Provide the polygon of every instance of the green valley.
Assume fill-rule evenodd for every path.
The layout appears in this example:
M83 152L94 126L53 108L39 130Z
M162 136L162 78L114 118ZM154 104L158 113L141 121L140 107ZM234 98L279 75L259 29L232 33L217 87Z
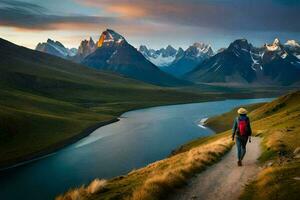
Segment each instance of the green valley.
M195 93L176 88L164 88L147 84L117 75L97 71L54 56L20 47L9 42L1 39L0 44L0 103L1 107L0 114L0 166L4 167L42 155L49 153L88 134L94 128L104 123L115 119L122 113L132 109L167 104L172 104L203 101L214 98L213 94L204 95L199 93ZM87 130L88 126L93 128Z

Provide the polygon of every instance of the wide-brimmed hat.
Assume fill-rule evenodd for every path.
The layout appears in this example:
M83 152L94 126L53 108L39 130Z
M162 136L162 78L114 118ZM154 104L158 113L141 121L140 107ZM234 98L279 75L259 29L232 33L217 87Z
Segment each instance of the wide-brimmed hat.
M247 110L244 108L239 108L237 112L239 114L247 114Z

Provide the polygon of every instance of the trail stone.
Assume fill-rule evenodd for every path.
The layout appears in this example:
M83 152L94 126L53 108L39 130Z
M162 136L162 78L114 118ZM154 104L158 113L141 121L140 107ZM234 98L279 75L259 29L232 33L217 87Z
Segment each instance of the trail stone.
M294 155L300 154L300 147L298 147L294 150L293 154L294 152Z

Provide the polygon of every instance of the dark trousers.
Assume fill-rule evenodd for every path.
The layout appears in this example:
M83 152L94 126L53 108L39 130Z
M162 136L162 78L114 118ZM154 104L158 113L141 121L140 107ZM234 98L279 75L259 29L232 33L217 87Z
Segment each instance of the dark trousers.
M237 152L237 156L239 161L242 161L245 155L246 151L246 145L248 140L248 136L237 136L236 139Z

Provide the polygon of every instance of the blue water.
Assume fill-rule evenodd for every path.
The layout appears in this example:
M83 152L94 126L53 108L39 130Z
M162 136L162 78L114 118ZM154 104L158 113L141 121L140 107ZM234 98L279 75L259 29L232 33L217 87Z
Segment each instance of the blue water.
M226 112L237 106L242 105L260 102L266 102L272 99L254 99L232 100L165 106L156 107L131 111L123 114L118 122L99 128L90 135L74 144L40 160L18 167L0 173L0 199L7 200L28 199L32 200L39 199L45 200L52 199L57 195L73 187L88 183L95 178L109 178L123 174L125 174L133 169L144 166L154 161L162 159L169 155L172 150L185 143L196 138L214 134L212 130L198 125L201 119Z

